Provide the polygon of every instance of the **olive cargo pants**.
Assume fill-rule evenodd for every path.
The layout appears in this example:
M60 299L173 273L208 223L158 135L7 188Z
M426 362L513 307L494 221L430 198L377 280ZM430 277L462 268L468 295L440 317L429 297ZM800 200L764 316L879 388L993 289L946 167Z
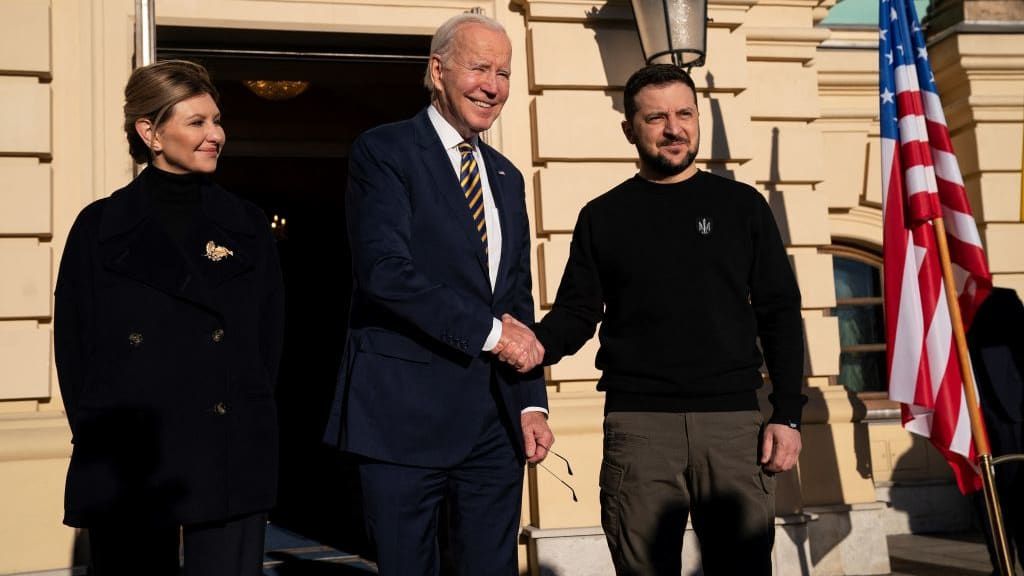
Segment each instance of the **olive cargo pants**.
M688 517L692 516L692 525L701 544L701 558L705 576L755 576L772 574L771 552L774 540L774 477L762 470L758 460L763 417L758 411L674 413L660 412L608 412L604 425L604 454L600 476L602 523L618 576L680 575L682 544Z

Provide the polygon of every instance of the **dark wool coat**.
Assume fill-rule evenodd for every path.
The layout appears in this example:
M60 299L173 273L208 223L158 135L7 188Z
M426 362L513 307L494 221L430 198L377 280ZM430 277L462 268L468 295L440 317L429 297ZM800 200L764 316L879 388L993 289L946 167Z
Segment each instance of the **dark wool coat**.
M54 330L57 371L74 444L66 486L65 524L85 527L104 521L130 520L188 524L222 519L272 508L276 494L278 451L277 415L273 394L282 343L283 323L283 285L275 243L263 212L205 179L201 187L201 206L181 249L164 230L155 213L144 175L108 198L96 201L82 211L71 229L61 262L55 297ZM206 255L210 241L233 252L215 261Z

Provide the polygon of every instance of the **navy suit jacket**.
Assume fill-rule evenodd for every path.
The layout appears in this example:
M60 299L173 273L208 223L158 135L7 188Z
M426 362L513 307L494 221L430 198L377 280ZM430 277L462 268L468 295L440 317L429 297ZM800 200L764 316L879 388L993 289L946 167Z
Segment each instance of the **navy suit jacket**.
M495 318L507 312L528 324L533 320L530 267L530 241L522 175L507 159L481 141L480 147L501 225L502 253L496 284L492 293L486 256L455 172L425 109L410 120L376 127L355 140L350 157L346 212L353 264L353 293L347 342L325 441L343 450L380 460L407 465L445 467L459 463L473 448L495 403L507 414L517 452L524 459L519 411L528 406L548 407L541 372L521 375L481 350Z

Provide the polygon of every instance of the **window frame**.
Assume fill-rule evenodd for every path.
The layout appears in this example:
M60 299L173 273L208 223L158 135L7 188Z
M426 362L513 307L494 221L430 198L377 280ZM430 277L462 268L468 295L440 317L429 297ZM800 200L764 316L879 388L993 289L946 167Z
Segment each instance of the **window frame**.
M835 298L835 306L828 309L828 316L835 317L835 309L842 305L879 305L882 310L882 327L884 332L885 313L884 298L885 282L883 270L883 259L881 255L869 248L839 243L835 243L820 248L819 252L834 257L840 257L866 264L878 269L879 275L879 297ZM864 391L856 392L848 389L841 383L837 375L829 377L830 384L841 386L862 401L870 402L871 406L880 409L887 410L899 405L888 399L888 390L878 391ZM862 344L844 347L840 343L840 355L844 352L878 352L887 350L888 342L872 344ZM886 373L884 385L888 388L888 377Z

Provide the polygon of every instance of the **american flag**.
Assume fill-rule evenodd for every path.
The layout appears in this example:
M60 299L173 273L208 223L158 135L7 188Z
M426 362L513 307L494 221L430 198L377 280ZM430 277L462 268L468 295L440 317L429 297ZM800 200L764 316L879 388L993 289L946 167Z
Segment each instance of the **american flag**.
M889 397L901 403L904 428L929 439L951 465L962 493L978 490L982 485L974 465L975 451L951 321L947 307L933 219L943 217L957 293L966 331L992 284L977 227L967 199L961 174L954 154L917 14L912 0L881 0L879 54L884 230L883 244Z

